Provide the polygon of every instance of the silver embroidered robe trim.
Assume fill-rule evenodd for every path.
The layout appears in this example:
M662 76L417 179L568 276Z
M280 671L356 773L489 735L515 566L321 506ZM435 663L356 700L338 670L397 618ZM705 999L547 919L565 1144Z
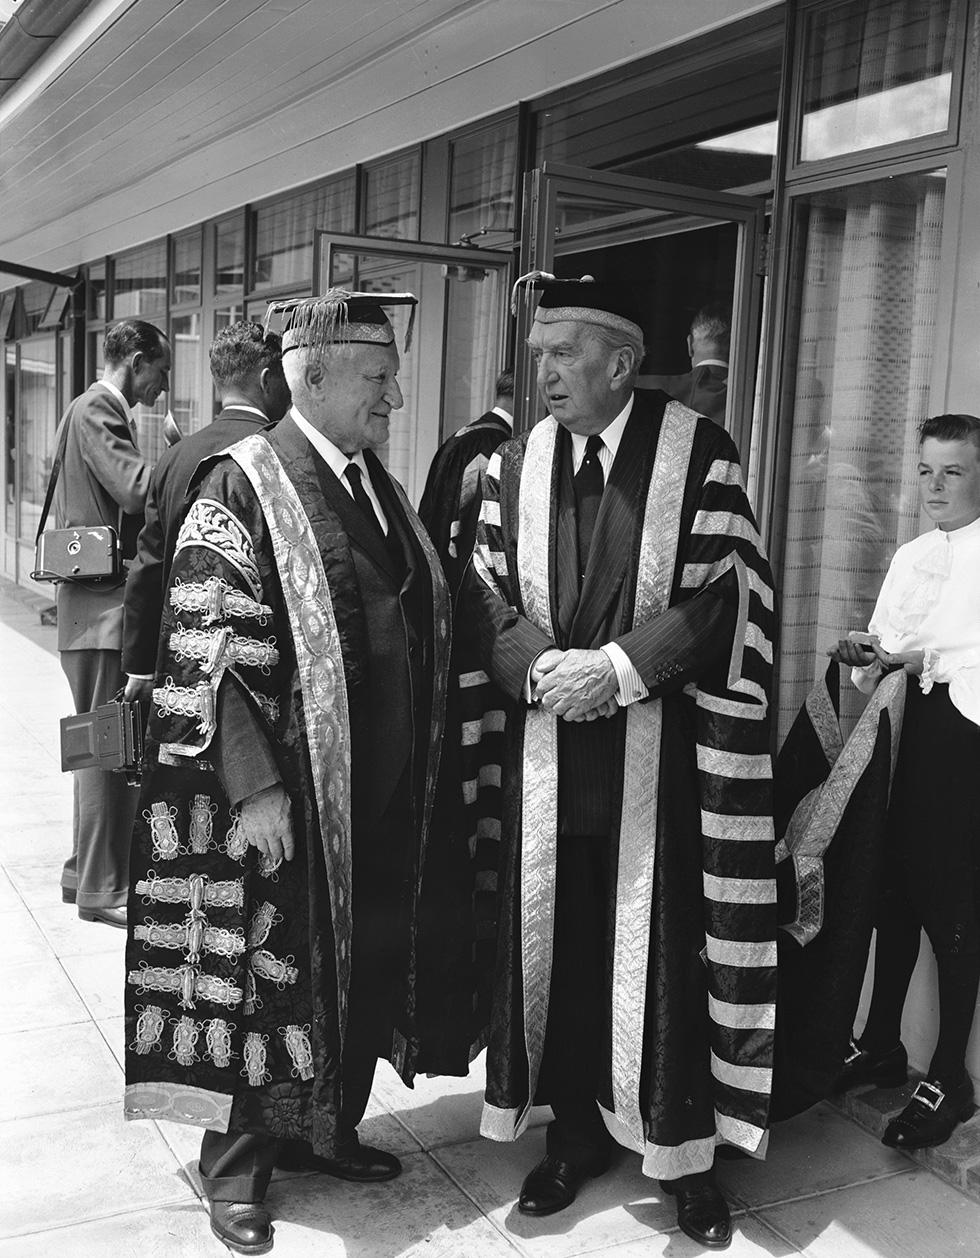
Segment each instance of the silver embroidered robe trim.
M874 692L847 742L848 755L835 758L825 781L800 800L776 849L776 863L792 860L797 888L797 916L792 922L781 924L781 928L802 946L811 942L823 926L824 904L824 880L823 857L839 825L854 788L869 764L875 748L882 710L888 710L891 733L891 774L894 775L903 723L906 686L906 675L900 670L885 676ZM833 750L839 739L839 726L837 739L820 735L825 754ZM808 698L807 709L812 709Z
M221 577L213 575L204 582L183 582L178 579L171 588L169 598L172 607L178 612L202 613L203 624L214 624L233 618L254 619L261 625L266 625L273 615L271 607L240 593Z
M261 596L262 587L251 537L241 523L224 504L207 498L198 497L192 504L179 531L174 554L190 546L211 550L236 569L247 584L256 600Z
M350 757L350 727L342 652L331 595L319 551L312 541L314 534L302 502L268 441L255 435L233 446L232 455L251 482L265 517L289 615L307 725L307 744L310 756L334 931L338 1007L342 1037L346 1023L350 970L349 941L351 937Z

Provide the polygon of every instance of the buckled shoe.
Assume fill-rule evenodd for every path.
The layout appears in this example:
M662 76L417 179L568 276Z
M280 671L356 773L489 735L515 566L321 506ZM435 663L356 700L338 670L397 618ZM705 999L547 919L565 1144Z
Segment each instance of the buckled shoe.
M589 1179L602 1175L608 1168L609 1162L607 1157L598 1158L591 1162L573 1164L549 1153L525 1178L518 1201L518 1211L525 1215L539 1217L550 1215L568 1207L575 1199L579 1188Z
M728 1248L732 1240L732 1226L729 1206L714 1180L712 1171L707 1173L687 1176L677 1180L661 1180L660 1185L664 1192L676 1198L677 1216L678 1225L685 1234L705 1248L720 1249Z
M902 1086L907 1080L908 1059L905 1047L901 1042L884 1053L863 1049L851 1038L841 1071L834 1085L834 1093L841 1093L858 1086L869 1084L882 1088Z
M274 1231L269 1214L262 1202L241 1202L209 1201L212 1233L227 1246L236 1252L248 1255L260 1255L272 1251Z
M958 1123L969 1118L974 1113L973 1084L967 1075L956 1088L946 1092L938 1080L924 1080L918 1083L909 1102L900 1114L888 1124L882 1137L882 1144L903 1150L911 1150L939 1145L948 1139Z

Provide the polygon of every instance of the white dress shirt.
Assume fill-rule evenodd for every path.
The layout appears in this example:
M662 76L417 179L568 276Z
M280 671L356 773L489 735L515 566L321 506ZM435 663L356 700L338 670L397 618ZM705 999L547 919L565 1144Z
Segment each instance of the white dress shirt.
M134 443L138 445L138 432L133 411L121 390L113 383L106 379L102 379L96 382L107 389L123 406L126 420L133 437Z
M348 464L353 463L360 469L363 486L384 534L388 535L388 523L371 481L362 451L356 452L353 456L349 456L338 448L332 441L320 432L293 406L290 413L293 420L336 476L344 488L353 499L353 491L348 479L344 474Z
M494 406L491 410L491 412L504 420L511 429L513 428L513 415L502 407L498 406Z
M948 683L951 702L969 720L980 726L980 518L961 528L947 531L936 528L899 548L885 577L868 630L879 636L883 650L894 653L923 649L925 659L919 685L927 694L935 683ZM870 665L852 670L852 682L864 693L871 693L882 676L882 667L877 660Z

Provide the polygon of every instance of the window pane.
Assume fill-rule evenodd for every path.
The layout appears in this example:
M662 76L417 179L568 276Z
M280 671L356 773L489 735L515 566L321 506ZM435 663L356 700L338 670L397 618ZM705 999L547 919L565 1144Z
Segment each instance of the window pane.
M804 51L804 113L799 160L814 161L944 131L948 126L957 0L867 0L864 4L845 3L812 13L807 24Z
M366 169L364 173L364 232L372 236L417 240L419 236L419 212L420 170L419 153L414 153L381 162Z
M243 215L232 218L214 226L215 240L216 274L214 288L215 295L221 297L237 297L242 294L244 282L245 228Z
M545 160L584 166L713 189L733 188L771 180L782 55L780 38L776 33L761 47L735 54L713 68L708 80L693 92L688 74L617 94L608 88L597 101L595 92L545 109L537 114L536 165Z
M117 320L132 317L150 318L166 311L166 241L161 241L118 257L115 262L113 318Z
M355 182L353 174L255 210L256 259L252 288L257 291L291 284L308 293L312 282L313 231L318 228L342 232L354 231Z
M451 168L449 241L453 243L472 243L483 248L508 247L512 244L515 231L514 191L517 141L516 124L509 121L454 141L451 146Z
M199 228L176 237L173 243L173 262L174 266L172 300L173 304L199 304L201 299L201 233Z
M214 334L216 335L220 330L229 326L235 322L241 321L244 317L244 309L241 303L214 311Z
M22 539L33 541L39 520L55 450L54 439L57 421L56 338L52 335L23 342L20 349L19 390L20 436L17 449L21 467L19 534Z
M171 340L173 360L171 383L170 409L178 426L183 434L191 433L202 427L200 385L201 315L197 313L172 318Z
M784 537L785 552L777 585L781 590L780 722L783 735L815 679L826 669L825 649L850 629L865 629L894 549L920 532L916 483L917 425L926 417L935 340L935 320L945 185L944 172L899 177L817 194L797 202L794 295L783 407L792 424L783 504L778 507L776 536ZM853 722L864 699L849 685L842 687L842 719Z
M106 267L105 262L88 266L88 301L87 312L89 320L103 321L106 317Z

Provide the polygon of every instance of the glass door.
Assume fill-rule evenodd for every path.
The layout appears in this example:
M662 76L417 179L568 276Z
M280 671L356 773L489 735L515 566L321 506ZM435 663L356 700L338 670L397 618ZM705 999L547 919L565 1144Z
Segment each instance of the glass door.
M717 415L738 443L745 464L749 463L758 367L766 222L764 200L548 163L525 176L520 273L540 269L566 279L588 274L632 288L645 314L644 333L647 350L640 377L675 380L691 373L687 339L695 314L705 309L726 314L730 339L727 395ZM519 299L516 372L518 425L525 427L540 417L532 363L526 347L534 303L525 294ZM710 357L723 357L719 348Z
M388 310L395 327L401 360L399 382L405 400L403 409L393 416L390 442L378 453L391 473L402 483L413 502L418 503L433 455L443 439L491 406L494 378L505 364L512 263L510 253L318 232L314 260L315 291L323 293L332 286L377 293L411 291L418 299L412 344L406 351L405 338L409 315L406 306Z

